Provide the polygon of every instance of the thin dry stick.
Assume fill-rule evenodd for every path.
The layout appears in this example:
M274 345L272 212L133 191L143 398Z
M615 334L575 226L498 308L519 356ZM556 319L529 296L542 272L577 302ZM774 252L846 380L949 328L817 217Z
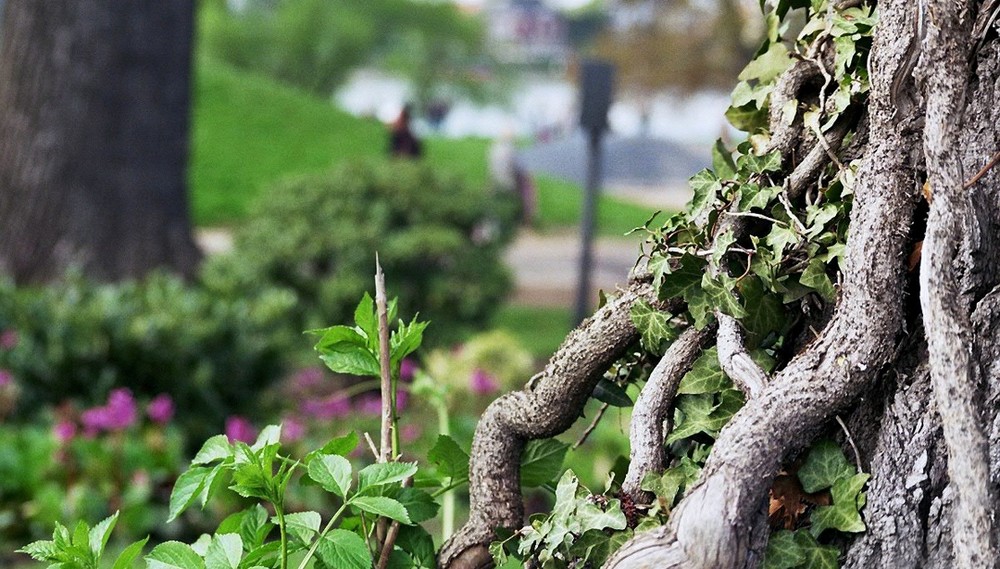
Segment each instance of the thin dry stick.
M998 151L991 159L976 175L963 185L963 190L966 190L970 188L984 176L995 166L1000 162L1000 151Z
M377 462L380 458L380 453L373 440L368 432L363 433L364 438L369 446L370 450L371 450Z
M860 454L849 430L847 426L839 414L834 417L845 434L847 440L853 451L855 458L858 472L863 471Z
M572 447L572 450L575 450L582 445L593 431L595 430L609 406L609 403L603 403L599 409L596 415L591 423Z
M399 533L400 523L397 521L393 521L388 529L385 540L380 553L377 569L386 569L394 547L394 543ZM402 483L402 487L408 487L412 485L412 478L405 478Z
M390 356L387 306L384 275L376 252L376 270L375 277L376 299L375 297L378 322L380 371L381 387L381 421L379 462L389 462L393 457L392 440L392 429L395 412L391 381ZM381 547L383 539L387 539L387 532L388 522L386 518L379 518L377 525L376 538Z

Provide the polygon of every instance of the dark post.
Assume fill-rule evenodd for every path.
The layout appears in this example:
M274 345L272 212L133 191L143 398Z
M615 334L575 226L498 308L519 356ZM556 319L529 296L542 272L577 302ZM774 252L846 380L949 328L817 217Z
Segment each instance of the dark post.
M589 313L590 286L593 258L593 238L597 200L601 179L601 144L603 135L607 128L607 113L611 102L614 77L614 68L610 63L599 61L586 61L582 63L580 83L581 93L581 123L588 137L588 172L583 204L581 224L581 233L582 239L579 277L574 318L575 323L581 323Z

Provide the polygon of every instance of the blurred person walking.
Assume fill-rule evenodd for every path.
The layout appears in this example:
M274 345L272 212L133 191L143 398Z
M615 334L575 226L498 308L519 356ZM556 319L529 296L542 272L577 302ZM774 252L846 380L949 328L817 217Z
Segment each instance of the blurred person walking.
M415 136L410 127L412 107L410 104L405 104L398 117L392 124L390 128L389 153L391 157L411 158L415 159L422 157L422 142Z
M531 225L534 219L536 204L535 188L530 175L519 163L516 150L513 143L513 136L510 131L506 131L494 142L489 151L488 162L493 190L499 194L512 196L516 198L517 208L517 217L523 225Z

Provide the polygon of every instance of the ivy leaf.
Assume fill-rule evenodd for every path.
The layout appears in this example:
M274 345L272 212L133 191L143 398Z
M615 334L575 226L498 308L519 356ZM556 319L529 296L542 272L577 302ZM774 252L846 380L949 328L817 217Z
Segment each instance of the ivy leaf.
M238 534L232 533L213 536L211 542L208 547L205 557L205 565L206 569L237 569L243 553L243 545L241 537Z
M709 432L709 417L714 409L714 396L710 394L700 394L698 395L686 395L677 398L675 413L674 427L667 439L667 444L704 432Z
M659 254L652 254L647 263L647 268L651 273L653 277L654 286L659 287L665 274L670 273L670 260L667 256Z
M840 569L839 559L840 553L837 547L828 545L817 545L816 547L805 549L806 561L805 567L809 569Z
M782 224L774 224L771 229L765 240L766 244L770 247L777 258L781 258L786 247L797 244L800 239L799 235L789 226Z
M536 487L552 482L560 473L565 455L568 449L568 445L555 439L531 440L526 445L521 457L520 482L522 487Z
M814 258L809 263L798 280L801 284L814 290L822 296L826 301L833 301L836 297L836 290L830 278L826 272L826 264L818 258Z
M664 277L659 292L659 298L664 299L682 297L686 299L691 295L700 291L702 278L706 265L705 261L693 255L685 253L680 259L677 267Z
M855 467L849 463L839 445L829 440L823 440L814 444L798 472L798 476L804 490L808 493L814 493L833 486L839 479L856 475Z
M320 514L314 511L307 511L288 514L284 516L286 526L288 533L302 545L307 546L311 544L313 539L319 532L322 520ZM276 521L276 518L271 521Z
M602 378L597 384L592 394L592 397L611 406L618 407L630 407L634 404L631 399L623 387L611 381L606 378Z
M712 162L713 168L718 177L722 179L730 179L735 177L736 173L736 166L729 151L721 139L717 139L712 149Z
M769 537L765 554L763 569L791 569L801 566L806 560L806 555L796 538L794 531L781 530L772 533Z
M861 491L870 477L868 474L856 474L852 476L842 477L835 482L831 490L833 501L831 505L818 507L812 514L810 532L817 537L826 529L830 528L849 533L857 533L865 531L866 527L861 517L859 509L863 506L864 499Z
M702 282L702 288L707 297L711 306L736 319L742 319L747 315L746 311L734 293L733 288L736 282L730 279L718 280L711 277L709 273L705 273Z
M340 569L370 569L372 565L372 558L364 539L353 532L337 528L328 532L320 542L317 548L317 553L321 561L328 567Z
M752 133L759 131L767 127L768 116L766 109L760 108L753 103L749 103L742 106L731 106L725 113L727 120L737 129L745 132Z
M360 470L358 476L358 493L363 492L376 487L401 482L405 479L413 476L417 471L417 467L416 463L395 462L387 462L385 463L378 463L370 465Z
M740 322L751 336L751 343L756 346L770 334L780 332L785 324L785 310L780 298L773 294L769 294L760 278L743 278L740 284L740 292L745 301L746 315Z
M702 353L692 366L691 370L683 376L678 387L677 394L682 395L713 393L720 391L724 388L733 386L731 381L726 377L719 364L717 347L713 346Z
M673 341L678 335L669 321L672 316L668 313L658 310L643 300L638 300L632 306L630 312L630 318L640 333L643 346L646 350L656 353L662 353L664 343Z
M719 192L722 186L717 176L711 171L706 169L699 172L689 179L689 184L693 191L693 196L687 208L691 218L695 219L701 216L709 209L714 206Z
M581 559L587 567L599 567L628 540L632 537L632 531L616 532L609 537L604 531L593 529L585 532L574 541L570 550L570 554Z
M332 455L319 455L309 462L307 473L309 477L316 482L324 489L342 498L346 497L352 483L352 468L350 462L342 456L334 454Z
M454 484L468 479L470 456L458 444L454 439L446 435L439 435L434 445L428 452L427 457L430 462L436 465L438 474Z
M168 541L157 546L145 557L148 569L205 569L205 564L203 560L189 545L175 541Z
M791 58L787 48L780 42L770 43L770 45L767 50L752 61L743 69L739 75L740 80L747 81L755 79L763 83L770 82L783 72L791 63Z
M398 521L409 526L412 522L406 509L399 501L388 497L380 496L356 496L347 503L363 511Z

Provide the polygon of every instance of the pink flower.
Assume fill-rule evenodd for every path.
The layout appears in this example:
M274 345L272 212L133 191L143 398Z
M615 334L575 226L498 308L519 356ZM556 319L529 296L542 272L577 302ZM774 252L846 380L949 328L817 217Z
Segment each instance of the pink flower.
M61 420L54 425L53 430L53 434L57 440L62 444L65 444L71 441L77 434L77 427L75 423L68 420Z
M381 415L381 400L380 396L372 394L366 394L360 398L357 406L359 411L364 414L371 415Z
M8 370L4 369L0 369L0 388L5 387L13 383L13 376Z
M257 436L257 431L247 419L241 416L231 416L226 419L225 426L225 433L231 443L238 441L244 442L248 444L254 442Z
M302 413L315 418L323 420L328 420L334 418L341 418L347 416L351 410L350 402L347 398L338 396L333 396L325 399L317 400L308 400L302 403L301 408Z
M420 426L415 424L407 424L402 426L400 435L403 442L412 442L420 437L422 430Z
M405 409L407 405L409 394L407 391L399 389L396 393L396 407L397 411L401 411Z
M400 365L400 379L407 382L412 380L416 371L418 368L417 364L410 358L404 358Z
M11 350L17 346L19 339L18 332L14 329L7 329L0 333L0 348L7 350Z
M282 420L281 429L282 439L286 442L291 443L301 440L306 435L306 427L299 421L292 417L287 417Z
M322 385L324 374L323 369L319 367L307 367L297 371L293 377L293 383L296 389L303 390L308 390L313 389Z
M135 402L130 390L123 388L113 390L110 394L106 405L89 409L82 414L81 418L86 436L93 436L103 431L121 431L131 426L136 422L137 414Z
M496 380L493 376L482 370L477 368L472 374L470 378L470 390L477 395L487 395L498 391L498 384Z
M157 396L151 400L146 409L149 418L154 422L162 425L170 422L175 410L173 402L170 396L164 393Z

